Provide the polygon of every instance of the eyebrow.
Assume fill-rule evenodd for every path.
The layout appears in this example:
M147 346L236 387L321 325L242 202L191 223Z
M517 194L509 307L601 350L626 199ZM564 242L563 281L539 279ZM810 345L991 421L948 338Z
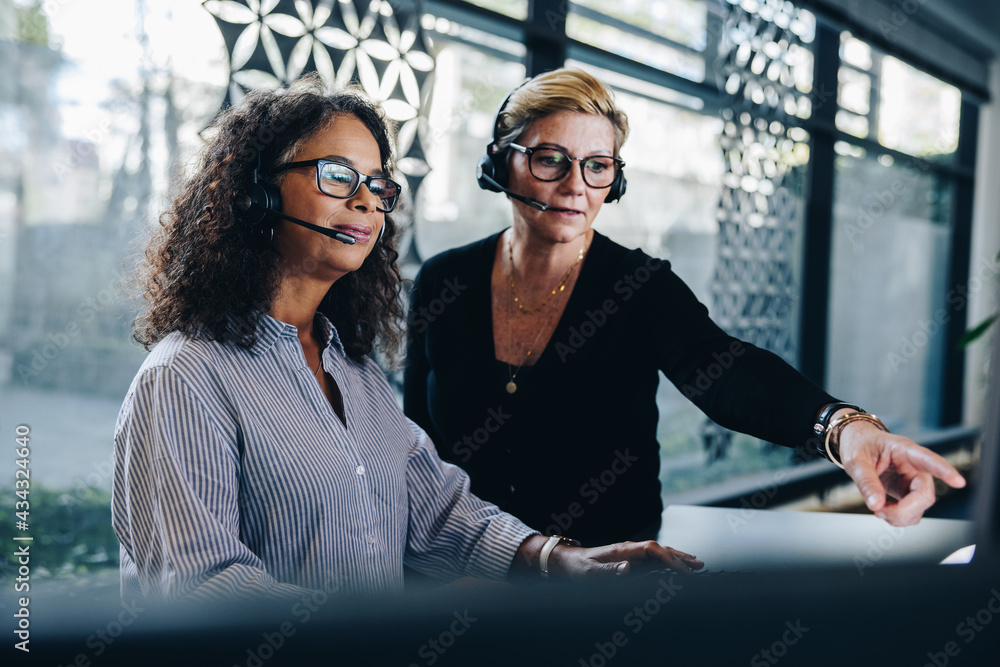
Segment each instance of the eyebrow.
M353 160L345 156L337 155L325 155L322 159L338 162L345 164L361 171ZM387 178L388 177L381 167L379 168L369 175Z
M535 147L555 148L569 155L570 152L568 148L553 142L542 142ZM614 156L613 150L602 152L606 149L597 149L582 157Z

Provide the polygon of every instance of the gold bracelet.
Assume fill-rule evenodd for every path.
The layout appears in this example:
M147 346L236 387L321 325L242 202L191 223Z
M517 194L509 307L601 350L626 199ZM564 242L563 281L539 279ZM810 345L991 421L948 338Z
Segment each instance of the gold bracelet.
M831 440L834 433L840 431L848 424L854 421L866 421L872 423L884 432L889 433L890 431L880 419L876 416L862 411L849 413L836 419L827 427L824 447L829 459L839 467L844 469L841 459L839 448L840 447L839 436L832 444L836 446L836 456L834 456L834 451L831 446Z

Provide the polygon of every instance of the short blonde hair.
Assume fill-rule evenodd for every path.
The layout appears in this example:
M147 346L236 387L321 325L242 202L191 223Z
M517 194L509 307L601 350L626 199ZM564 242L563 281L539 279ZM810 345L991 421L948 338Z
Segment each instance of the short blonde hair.
M603 115L611 121L614 131L614 153L616 158L628 134L628 120L626 114L615 102L613 93L608 85L583 70L568 68L561 68L535 76L513 91L497 120L497 149L504 150L523 133L534 120L562 111L569 111Z

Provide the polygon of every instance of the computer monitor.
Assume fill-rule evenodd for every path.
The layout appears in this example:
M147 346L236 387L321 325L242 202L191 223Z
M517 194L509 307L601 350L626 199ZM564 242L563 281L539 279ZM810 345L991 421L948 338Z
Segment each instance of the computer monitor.
M815 665L868 664L931 666L996 664L1000 641L1000 570L997 566L998 516L997 478L1000 469L1000 342L994 345L986 425L974 501L977 550L971 564L960 566L913 562L868 570L828 563L752 573L683 576L662 572L605 580L448 588L415 594L348 600L337 598L294 603L183 605L168 610L122 605L116 591L32 600L30 664L70 665L211 664L256 667L319 665L565 665L569 667L617 667L621 665Z

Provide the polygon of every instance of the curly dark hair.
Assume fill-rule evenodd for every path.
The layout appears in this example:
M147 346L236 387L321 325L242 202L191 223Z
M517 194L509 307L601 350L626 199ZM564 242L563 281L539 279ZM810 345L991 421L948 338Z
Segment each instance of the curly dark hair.
M256 211L250 207L254 171L260 160L260 181L279 184L274 170L289 161L301 146L336 115L351 115L363 122L378 143L383 172L393 174L394 163L392 129L380 107L355 86L329 91L316 74L301 78L286 89L270 92L250 92L240 103L223 111L212 125L200 166L159 219L162 229L148 242L138 281L147 305L133 323L133 338L148 349L174 330L252 348L256 343L256 330L259 317L268 312L276 295L283 267L280 255L270 242L270 218L255 227L250 223ZM400 297L401 276L397 267L396 227L389 214L385 214L385 232L359 270L349 273L334 283L318 308L333 323L348 355L358 361L377 347L389 362L395 362L402 335L403 312ZM307 265L294 270L311 270Z

